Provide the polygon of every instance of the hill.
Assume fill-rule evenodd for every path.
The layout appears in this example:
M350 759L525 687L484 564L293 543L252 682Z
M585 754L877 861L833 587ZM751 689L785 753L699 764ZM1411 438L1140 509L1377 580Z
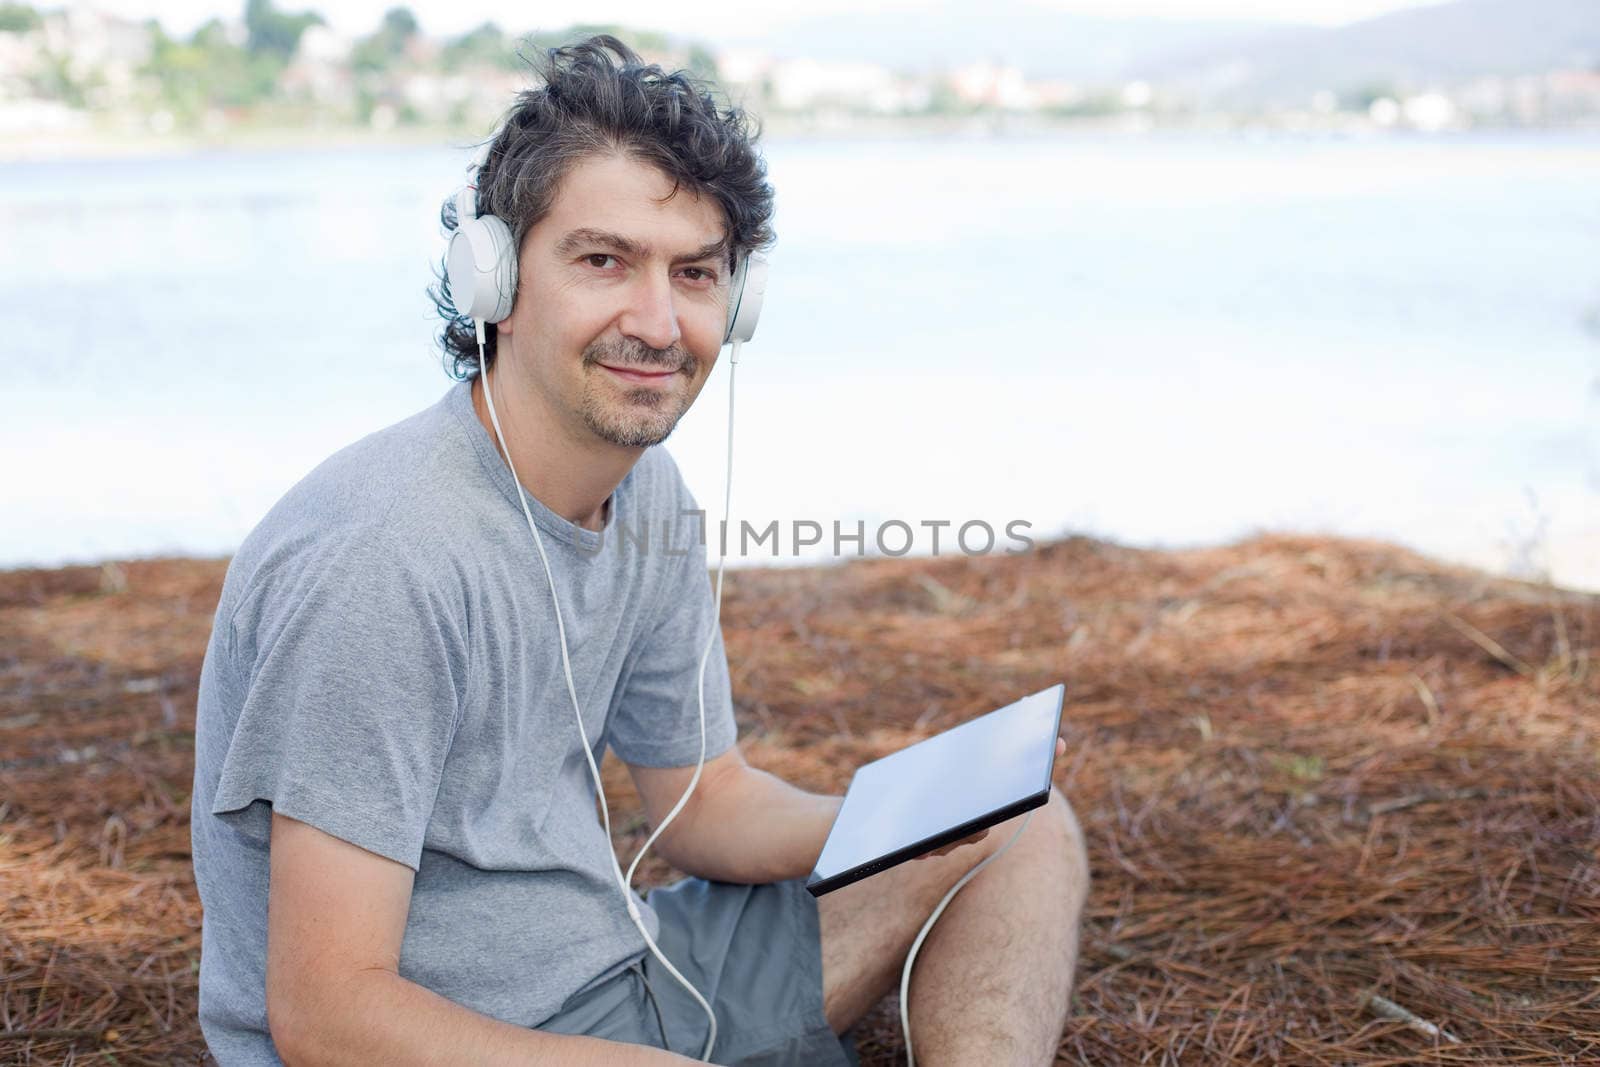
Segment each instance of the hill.
M1458 84L1476 77L1538 74L1555 69L1600 69L1600 6L1588 0L1456 0L1452 3L1409 9L1332 28L1284 28L1172 52L1134 67L1138 76L1196 94L1215 103L1293 103L1303 105L1319 89L1349 94L1364 90L1415 91Z

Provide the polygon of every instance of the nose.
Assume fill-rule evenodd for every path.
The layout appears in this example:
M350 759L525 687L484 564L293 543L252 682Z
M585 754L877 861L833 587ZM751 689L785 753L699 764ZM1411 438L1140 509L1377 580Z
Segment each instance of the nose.
M670 278L646 274L631 288L629 302L619 323L620 332L658 350L664 350L676 345L682 336L678 321Z

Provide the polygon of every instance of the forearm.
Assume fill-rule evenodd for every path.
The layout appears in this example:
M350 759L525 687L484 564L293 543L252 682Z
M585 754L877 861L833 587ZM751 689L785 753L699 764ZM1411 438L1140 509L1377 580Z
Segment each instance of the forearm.
M584 1067L616 1064L646 1067L696 1062L663 1050L588 1037L553 1034L521 1027L479 1014L389 971L363 971L332 995L320 998L317 1008L287 1043L273 1030L279 1053L288 1067L315 1067L380 1063L413 1067L467 1063L497 1067L539 1064L557 1064Z
M804 877L812 873L843 797L809 793L756 768L745 768L720 788L702 795L698 793L679 818L690 820L662 844L663 855L676 867L686 873L713 880L757 884Z

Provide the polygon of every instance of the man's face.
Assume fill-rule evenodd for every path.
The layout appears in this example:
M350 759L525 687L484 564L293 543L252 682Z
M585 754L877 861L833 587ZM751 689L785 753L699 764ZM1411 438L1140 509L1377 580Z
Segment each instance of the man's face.
M511 389L535 392L571 434L638 449L664 441L700 392L721 349L729 296L725 219L718 204L681 187L672 197L672 180L650 164L611 155L589 157L574 165L560 184L550 212L526 233L520 250L518 291L511 316L501 324L497 359L491 371L498 394L503 367Z

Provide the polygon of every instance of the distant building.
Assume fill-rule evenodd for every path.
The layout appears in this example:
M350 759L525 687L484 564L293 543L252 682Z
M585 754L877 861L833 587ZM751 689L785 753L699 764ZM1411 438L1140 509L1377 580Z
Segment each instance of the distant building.
M27 80L37 62L39 50L36 40L40 34L0 33L0 101L30 96Z
M760 84L768 75L774 65L774 61L770 54L764 51L745 48L730 48L717 55L717 64L721 83L725 85L751 86Z
M1089 96L1084 87L1072 82L1043 80L1030 82L1028 88L1035 105L1040 108L1069 108L1082 104Z
M1401 115L1412 128L1426 132L1435 132L1460 125L1457 107L1450 97L1441 92L1427 92L1406 98L1401 105Z
M1548 73L1544 79L1545 98L1544 118L1565 121L1582 117L1600 117L1600 70L1562 70Z
M926 104L927 89L877 64L794 59L774 62L765 73L771 104L780 110L795 111L823 108L891 113L915 109Z
M287 97L342 111L353 108L355 97L355 83L348 61L353 45L353 40L324 25L311 25L302 33L294 55L279 77L278 86Z
M90 107L103 108L130 97L137 81L139 69L149 62L154 45L148 26L142 22L120 18L81 8L70 7L44 13L41 28L43 51L65 59L65 73L76 84L83 86Z
M345 63L349 58L354 46L354 40L324 24L314 24L306 27L300 35L295 54L295 61L310 64L335 65Z
M1036 98L1030 91L1021 69L1015 66L981 62L959 67L951 75L949 84L957 99L968 105L1009 110L1031 110L1037 106Z

